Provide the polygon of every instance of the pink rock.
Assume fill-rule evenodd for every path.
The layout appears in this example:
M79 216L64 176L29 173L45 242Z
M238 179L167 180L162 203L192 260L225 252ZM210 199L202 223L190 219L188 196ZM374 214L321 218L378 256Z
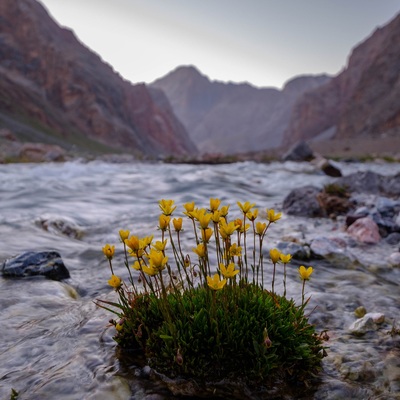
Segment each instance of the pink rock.
M368 217L364 217L357 220L351 225L347 228L347 233L356 239L361 242L366 243L374 244L379 242L381 238L379 233L379 229L376 223L372 219Z

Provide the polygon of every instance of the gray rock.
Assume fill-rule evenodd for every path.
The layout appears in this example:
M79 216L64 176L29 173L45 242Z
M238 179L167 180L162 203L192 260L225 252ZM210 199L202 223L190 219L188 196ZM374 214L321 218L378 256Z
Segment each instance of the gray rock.
M304 246L297 243L291 242L278 242L276 248L281 252L285 254L291 254L293 259L302 260L308 260L310 257L310 251L309 247Z
M361 336L368 332L369 331L374 331L378 328L377 327L373 319L370 314L367 314L363 317L358 319L351 324L349 328L348 328L350 333L356 336Z
M390 244L391 245L396 245L400 244L400 232L394 232L392 233L391 233L384 239L386 243Z
M283 211L290 215L309 217L321 217L325 216L325 213L319 202L317 197L321 190L316 187L312 186L304 186L293 190L287 195L283 202Z
M315 157L313 152L312 150L306 142L302 141L296 143L283 155L282 160L285 161L311 161Z
M351 253L347 250L345 242L343 240L337 239L336 240L325 237L317 237L311 241L310 247L312 256L316 258L322 258L335 264L340 265L344 267L349 267L354 265L358 263L357 258Z
M6 260L3 264L1 271L3 276L12 278L16 277L41 276L58 281L69 278L71 277L68 270L64 264L59 253L55 251L44 251L42 252L26 252L15 257Z

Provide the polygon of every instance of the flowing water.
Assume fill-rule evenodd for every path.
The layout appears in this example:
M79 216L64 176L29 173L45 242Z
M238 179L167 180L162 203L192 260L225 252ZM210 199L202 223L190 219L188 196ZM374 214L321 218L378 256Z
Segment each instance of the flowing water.
M321 187L333 180L306 163L284 163L258 164L249 162L225 165L115 164L96 161L88 163L26 164L0 165L0 261L28 250L57 250L72 275L65 283L40 278L8 279L0 278L0 399L9 399L12 387L20 393L19 399L91 400L96 399L165 399L170 397L163 385L141 377L138 368L126 366L118 360L112 336L114 328L107 326L111 314L95 306L93 299L114 296L107 283L110 274L101 249L105 243L118 244L118 229L128 229L141 236L154 233L159 213L157 201L162 198L175 200L178 205L194 200L198 206L208 207L208 199L218 197L234 211L236 201L252 201L259 207L280 210L283 199L293 188L309 184ZM361 262L349 267L322 262L315 265L315 272L307 287L313 306L319 305L310 318L319 330L327 329L330 336L328 355L324 360L320 383L301 398L320 399L399 399L400 383L399 340L388 334L391 325L400 320L400 271L386 264L387 253L393 249L383 245L353 249L355 255ZM321 219L284 217L269 230L268 247L272 247L284 236L301 234L306 237L312 237L337 234L341 224ZM347 328L355 320L353 310L359 305L385 314L387 322L379 329L359 338L349 335ZM382 174L391 175L400 171L400 164L338 164L344 174L369 169ZM296 267L289 270L288 294L299 300L302 286L297 278ZM125 276L122 254L118 253L114 264L117 274Z

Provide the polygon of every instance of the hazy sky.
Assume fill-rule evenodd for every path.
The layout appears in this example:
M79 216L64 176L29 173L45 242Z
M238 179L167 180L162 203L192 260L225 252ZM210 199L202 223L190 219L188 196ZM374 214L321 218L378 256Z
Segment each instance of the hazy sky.
M378 27L384 25L400 11L400 0L40 0L59 23L74 30L79 39L98 54L125 78L133 82L151 82L181 65L195 65L200 71L214 80L241 82L246 81L256 86L271 86L280 87L289 79L297 75L327 73L335 75L343 69L352 48L367 37Z

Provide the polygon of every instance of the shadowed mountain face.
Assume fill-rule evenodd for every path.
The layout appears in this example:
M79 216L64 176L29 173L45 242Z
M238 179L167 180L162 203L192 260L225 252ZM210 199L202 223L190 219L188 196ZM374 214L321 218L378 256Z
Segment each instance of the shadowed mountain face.
M282 144L283 134L288 125L289 116L296 100L304 93L329 81L327 75L298 77L288 82L282 91L272 88L257 88L247 84L236 84L211 81L194 67L189 66L178 68L150 85L154 88L162 89L166 94L176 114L185 126L191 138L197 145L201 152L231 154L268 149L278 147Z
M284 143L287 145L301 139L323 138L346 139L400 138L400 14L387 25L377 30L368 38L354 49L350 55L347 67L327 84L305 94L300 98L293 110L288 128L285 133Z
M115 149L146 156L195 154L197 150L189 138L184 127L175 116L164 93L154 88L148 88L145 84L133 85L119 76L95 54L78 41L71 31L59 27L49 16L45 9L36 0L1 0L0 5L0 127L9 128L23 140L60 144L64 147L79 146L91 150Z

